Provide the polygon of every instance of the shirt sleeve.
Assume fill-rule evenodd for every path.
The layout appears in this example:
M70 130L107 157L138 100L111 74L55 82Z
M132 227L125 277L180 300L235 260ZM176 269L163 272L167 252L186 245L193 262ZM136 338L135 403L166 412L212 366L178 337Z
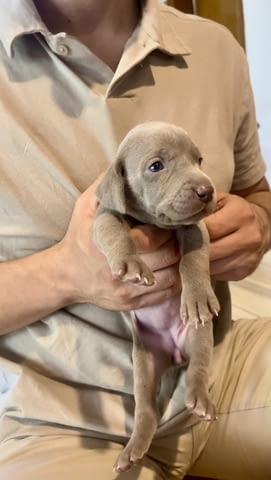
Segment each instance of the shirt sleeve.
M266 167L264 160L262 156L260 147L254 100L252 89L250 81L248 63L244 54L241 62L242 72L238 80L239 86L238 90L239 112L237 119L237 126L234 146L235 168L234 176L232 186L232 190L239 190L247 188L255 184L265 175Z

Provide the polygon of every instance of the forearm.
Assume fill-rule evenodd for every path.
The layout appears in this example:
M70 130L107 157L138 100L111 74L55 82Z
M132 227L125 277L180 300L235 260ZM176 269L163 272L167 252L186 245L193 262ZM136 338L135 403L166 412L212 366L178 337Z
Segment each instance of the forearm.
M58 253L58 245L51 248L24 258L2 263L0 265L0 335L11 332L33 323L68 304L68 291Z
M259 222L260 228L262 235L263 248L264 252L265 252L271 248L271 192L265 191L263 192L258 192L252 193L245 197L247 201L249 201L252 205Z

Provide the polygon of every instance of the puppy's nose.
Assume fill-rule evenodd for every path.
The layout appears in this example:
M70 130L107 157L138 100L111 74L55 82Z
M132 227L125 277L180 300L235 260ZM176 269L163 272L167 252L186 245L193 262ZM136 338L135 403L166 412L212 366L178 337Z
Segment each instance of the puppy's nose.
M201 185L195 188L195 192L202 202L207 203L211 201L213 196L214 190L212 186L211 185L207 186L203 185Z

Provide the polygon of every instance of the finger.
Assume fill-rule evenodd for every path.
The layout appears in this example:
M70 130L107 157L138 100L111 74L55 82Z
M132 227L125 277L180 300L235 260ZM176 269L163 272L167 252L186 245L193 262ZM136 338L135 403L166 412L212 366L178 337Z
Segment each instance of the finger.
M239 281L245 278L252 273L254 269L250 266L245 266L236 261L232 262L231 266L223 261L219 261L214 265L210 268L211 274L213 280L218 281L230 282Z
M217 239L235 232L244 221L248 221L254 217L253 213L247 201L242 198L232 194L227 194L219 191L216 211L205 219L206 224L211 240Z
M178 288L178 285L180 288L181 281L179 271L179 265L178 263L174 265L166 267L162 269L156 270L154 273L156 281L156 285L153 286L153 291L170 287L175 286Z
M98 186L101 182L104 176L104 173L101 173L96 179L82 194L80 198L81 207L86 208L86 213L91 216L94 216L96 212L99 203L96 195L96 191Z
M249 251L245 251L237 254L230 255L220 260L216 260L210 263L210 272L215 280L234 281L240 280L251 274L255 269L260 262L260 258L257 252L253 250Z
M231 271L235 270L237 265L238 259L239 258L235 255L227 255L229 256L225 256L221 259L218 259L211 261L210 266L210 272L212 276L218 276L216 275L226 274Z
M136 244L138 253L143 253L156 251L158 249L167 242L171 238L175 237L175 234L170 230L161 229L155 226L149 225L138 225L140 226L133 227L130 231L130 235L135 243Z
M236 231L222 238L220 238L214 241L212 240L210 244L210 259L213 260L221 259L228 256L241 254L242 252L246 254L251 254L249 253L254 252L261 255L261 247L259 230L258 225L251 221L243 227L239 227Z
M134 304L133 309L137 309L152 305L156 305L161 303L172 297L181 291L181 284L180 277L176 272L172 272L172 269L165 269L161 271L155 273L156 279L156 284L150 288L146 287L137 290L137 294L138 293L134 299L133 304Z
M146 306L159 304L163 302L167 299L173 296L181 290L181 285L180 278L176 271L172 271L172 267L168 269L164 269L155 273L156 280L155 284L151 286L137 285L125 282L121 282L120 280L114 280L114 293L115 299L113 305L113 310L116 310L116 302L118 306L117 310L133 310L145 307ZM112 309L112 304L110 301L107 308Z
M139 296L134 303L133 308L129 309L132 310L137 310L146 307L155 305L159 305L169 299L173 297L178 293L180 289L178 289L175 284L174 286L161 290L157 292L152 292L147 294L143 296L143 295Z
M155 272L170 266L175 266L176 270L178 271L180 259L180 253L179 248L175 240L171 239L159 248L159 251L155 251L147 253L140 254L142 259L149 267L153 272Z
M205 223L207 227L209 234L211 240L216 240L222 238L235 232L239 227L240 221L240 217L238 218L234 216L231 208L222 207L222 208L216 211L212 214L205 218Z
M210 261L214 261L223 259L233 255L237 255L245 249L250 246L250 239L241 238L241 242L239 232L236 232L215 241L212 241L210 245Z
M217 208L220 208L227 200L230 194L227 192L220 190L221 189L216 189L216 196Z
M155 271L155 283L150 286L130 284L126 284L127 288L127 297L134 298L155 293L155 294L166 290L174 288L174 290L179 289L181 283L179 274L177 268L172 267L163 268L163 269Z

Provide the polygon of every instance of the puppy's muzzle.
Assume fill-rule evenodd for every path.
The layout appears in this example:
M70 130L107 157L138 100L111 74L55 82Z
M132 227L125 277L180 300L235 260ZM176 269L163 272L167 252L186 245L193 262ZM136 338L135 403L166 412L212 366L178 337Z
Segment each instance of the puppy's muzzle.
M197 196L202 202L206 204L208 203L213 199L214 189L211 185L207 186L205 185L201 185L197 187L194 190Z

